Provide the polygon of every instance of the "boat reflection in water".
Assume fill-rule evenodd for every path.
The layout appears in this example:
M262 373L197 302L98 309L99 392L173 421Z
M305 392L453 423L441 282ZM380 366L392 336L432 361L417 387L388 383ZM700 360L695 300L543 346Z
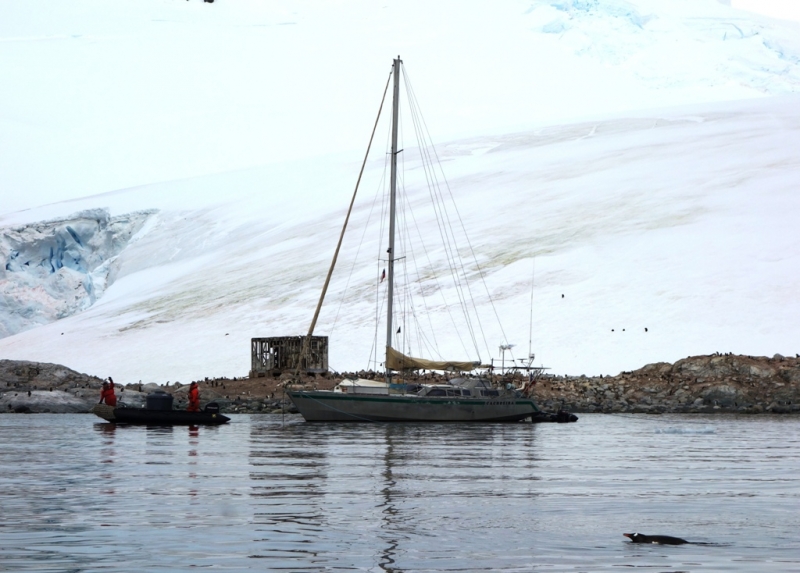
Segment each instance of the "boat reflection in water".
M324 571L329 569L401 571L414 562L413 570L425 569L417 552L422 539L439 538L436 548L428 547L426 558L459 565L467 564L460 536L474 524L480 533L480 519L504 520L498 509L508 503L526 503L534 523L539 477L537 470L541 453L537 446L538 428L524 425L373 424L337 424L334 428L319 424L290 423L279 431L267 425L251 430L250 457L252 487L249 505L254 513L254 542L258 547L251 557L305 565L287 569ZM365 545L365 535L374 541Z

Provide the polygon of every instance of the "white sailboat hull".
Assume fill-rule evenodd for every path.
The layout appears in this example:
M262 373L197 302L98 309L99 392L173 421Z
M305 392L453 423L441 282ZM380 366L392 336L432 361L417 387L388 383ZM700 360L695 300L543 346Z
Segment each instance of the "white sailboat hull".
M458 422L517 422L535 415L540 411L531 399L505 396L490 399L462 397L435 397L408 395L357 395L328 391L291 391L289 396L307 422L418 422L435 423Z

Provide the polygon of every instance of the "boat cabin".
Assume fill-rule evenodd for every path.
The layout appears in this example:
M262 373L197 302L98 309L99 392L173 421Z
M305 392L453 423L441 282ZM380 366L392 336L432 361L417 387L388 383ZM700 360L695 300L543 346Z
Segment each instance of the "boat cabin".
M342 380L334 389L334 392L353 394L385 395L392 394L414 394L419 396L440 397L473 397L477 398L496 397L500 396L501 391L492 387L490 380L482 378L457 378L450 380L448 384L388 384L384 381L356 378Z
M359 378L355 379L348 379L346 378L334 387L334 392L354 394L380 394L389 395L390 386L384 381L379 381Z
M423 385L418 394L422 396L450 396L485 397L496 397L500 395L500 391L493 387L490 380L483 378L468 378L461 377L450 380L448 384Z

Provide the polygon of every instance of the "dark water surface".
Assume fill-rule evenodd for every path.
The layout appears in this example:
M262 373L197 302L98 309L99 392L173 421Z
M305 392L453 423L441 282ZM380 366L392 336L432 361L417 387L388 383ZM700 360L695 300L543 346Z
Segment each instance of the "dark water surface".
M285 571L629 571L709 571L782 572L800 570L800 418L761 416L644 416L584 415L576 425L311 425L289 416L283 426L280 416L234 416L229 426L193 428L115 427L89 415L0 415L0 570L7 571ZM708 545L663 546L630 544L621 533L673 534Z

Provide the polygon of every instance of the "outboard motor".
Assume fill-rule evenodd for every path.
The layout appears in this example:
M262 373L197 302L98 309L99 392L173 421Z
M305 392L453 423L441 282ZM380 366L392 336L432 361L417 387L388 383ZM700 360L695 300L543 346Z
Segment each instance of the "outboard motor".
M218 403L214 402L210 402L204 407L204 411L210 413L219 413L220 409L220 407Z
M171 411L173 408L173 396L170 394L162 390L156 390L146 395L146 407L148 410L165 411Z

